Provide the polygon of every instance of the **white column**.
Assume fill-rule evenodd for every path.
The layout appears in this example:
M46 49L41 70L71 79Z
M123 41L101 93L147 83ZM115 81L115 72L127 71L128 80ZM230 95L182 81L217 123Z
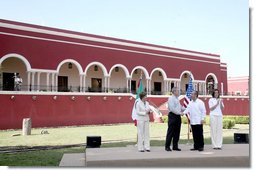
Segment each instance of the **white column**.
M34 86L35 78L35 72L32 72L32 84L31 82L32 86L31 84L32 89L31 87L32 91L36 90L35 89L35 84Z
M131 88L131 82L132 78L130 78L129 83L129 89L131 94L131 90L132 86Z
M84 75L83 78L83 92L86 92L86 75Z
M40 91L40 76L41 72L38 72L37 75L37 91Z
M28 71L27 74L27 90L30 91L30 78L31 72Z
M49 77L50 73L47 73L46 78L46 87L47 85L46 90L49 91Z
M107 76L104 76L104 87L106 93L107 85Z
M108 79L108 83L107 88L108 86L107 90L109 90L106 92L109 92L110 86L110 79L111 77L109 75Z
M128 84L129 86L129 81L128 83L129 79L130 78L126 77L126 89L128 93L128 86L129 88Z
M146 83L146 92L148 95L149 91L149 83L148 85L149 80L147 78Z
M80 83L79 88L80 86L79 91L79 92L83 92L82 87L82 81L83 77L81 73L80 76Z
M52 91L54 91L54 75L56 74L52 73L52 75L51 79L52 77L51 81Z
M58 89L58 73L56 73L55 76L55 90L57 93Z
M152 90L152 86L151 83L152 85L152 80L150 78L149 83L149 93L150 95Z

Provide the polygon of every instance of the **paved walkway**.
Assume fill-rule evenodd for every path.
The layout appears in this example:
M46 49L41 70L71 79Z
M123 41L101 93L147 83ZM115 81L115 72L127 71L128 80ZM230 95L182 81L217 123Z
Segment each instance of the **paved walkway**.
M82 153L74 154L64 154L60 166L76 166L99 167L250 167L249 144L228 144L224 145L222 150L216 150L212 149L211 145L205 145L205 151L201 152L195 151L190 151L191 145L185 145L181 144L179 147L183 150L179 152L179 151L166 152L163 147L151 147L151 152L146 152L142 153L137 151L137 147L131 146L124 147L104 148L88 148L86 154Z

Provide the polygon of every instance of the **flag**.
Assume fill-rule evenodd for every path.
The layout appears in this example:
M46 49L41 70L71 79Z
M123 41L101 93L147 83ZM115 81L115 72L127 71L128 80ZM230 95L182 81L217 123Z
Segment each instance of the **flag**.
M132 119L135 121L137 117L136 110L136 104L139 98L139 94L144 91L142 80L142 71L141 74L138 84L138 89L135 102L134 103L132 111Z
M139 98L139 94L144 91L142 80L142 74L141 72L141 76L138 83L138 89L136 97L137 100Z
M185 97L184 98L184 105L183 105L186 109L188 105L191 100L191 94L193 90L192 77L190 74L190 80L189 78L188 86ZM189 124L190 123L190 119L189 114L186 114L186 116L188 120Z

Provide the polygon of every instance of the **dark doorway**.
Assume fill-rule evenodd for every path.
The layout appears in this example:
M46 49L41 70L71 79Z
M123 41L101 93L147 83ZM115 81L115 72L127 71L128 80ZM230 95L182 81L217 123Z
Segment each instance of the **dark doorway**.
M102 90L102 79L98 78L92 78L91 80L92 86L91 91L94 92L101 92Z
M133 80L131 82L131 92L135 94L136 92L136 82L137 81Z
M154 93L158 95L161 95L162 94L161 90L161 86L162 86L161 82L154 82Z
M66 76L58 76L58 92L67 92L68 90L68 77Z
M8 91L14 91L14 73L7 73L3 72L3 90Z

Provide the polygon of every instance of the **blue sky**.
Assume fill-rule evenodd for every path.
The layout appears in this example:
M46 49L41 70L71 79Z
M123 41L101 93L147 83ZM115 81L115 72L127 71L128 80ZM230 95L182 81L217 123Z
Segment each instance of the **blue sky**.
M228 76L249 76L249 0L153 0L130 0L126 1L112 0L56 0L52 1L48 0L41 1L27 0L0 0L0 18L5 19L53 27L94 34L107 36L131 40L192 50L221 55L221 61L228 63Z

